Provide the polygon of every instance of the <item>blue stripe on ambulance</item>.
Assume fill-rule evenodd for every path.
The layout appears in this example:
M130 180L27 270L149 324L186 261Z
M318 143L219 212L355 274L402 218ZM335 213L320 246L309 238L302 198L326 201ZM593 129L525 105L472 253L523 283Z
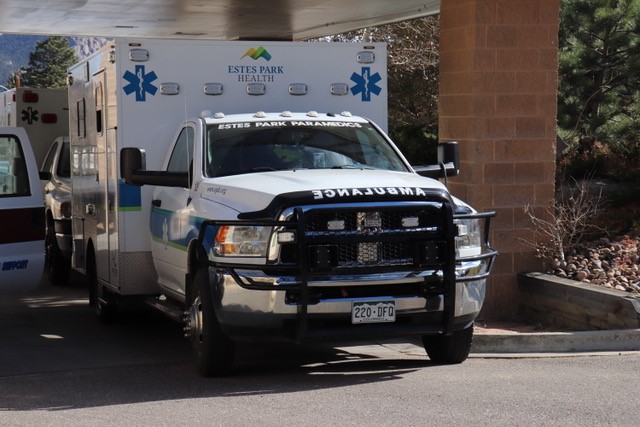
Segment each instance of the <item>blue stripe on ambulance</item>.
M127 184L120 180L118 182L118 192L119 196L118 207L120 211L141 211L141 187Z

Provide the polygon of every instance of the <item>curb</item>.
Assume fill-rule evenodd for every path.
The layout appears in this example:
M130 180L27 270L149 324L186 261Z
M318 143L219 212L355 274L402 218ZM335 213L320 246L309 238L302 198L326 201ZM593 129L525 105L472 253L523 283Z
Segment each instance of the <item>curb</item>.
M609 330L566 332L524 333L474 334L473 343L471 353L558 353L581 352L630 351L640 351L640 329L625 329L623 330Z

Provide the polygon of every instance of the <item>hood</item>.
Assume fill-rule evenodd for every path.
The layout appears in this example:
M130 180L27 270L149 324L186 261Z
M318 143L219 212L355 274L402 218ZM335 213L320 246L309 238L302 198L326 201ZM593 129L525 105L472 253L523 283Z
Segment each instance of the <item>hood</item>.
M420 176L414 173L364 169L301 170L255 173L208 179L201 183L199 191L202 198L224 205L242 214L262 212L268 217L272 216L271 212L266 212L277 198L284 203L288 200L297 204L318 203L334 203L388 200L415 200L424 197L427 193L436 192L442 196L449 197L445 186L438 181Z

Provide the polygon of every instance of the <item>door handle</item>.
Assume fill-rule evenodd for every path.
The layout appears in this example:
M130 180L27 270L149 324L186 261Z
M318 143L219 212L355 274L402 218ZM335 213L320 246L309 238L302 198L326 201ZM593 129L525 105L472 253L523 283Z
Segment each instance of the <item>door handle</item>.
M157 207L161 207L161 200L159 199L155 199L153 200L152 201L152 206Z

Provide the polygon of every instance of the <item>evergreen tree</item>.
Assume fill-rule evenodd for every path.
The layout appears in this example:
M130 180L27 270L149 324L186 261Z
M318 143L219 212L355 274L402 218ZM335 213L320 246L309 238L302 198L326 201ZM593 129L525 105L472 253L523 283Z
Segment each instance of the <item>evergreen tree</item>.
M58 36L52 36L36 44L34 51L30 54L29 63L22 76L22 85L37 88L63 88L67 86L67 71L69 67L75 63L77 59L73 50L69 45L67 38Z
M578 145L588 149L597 141L612 144L638 143L640 133L640 57L640 0L561 0L561 20L559 40L559 86L558 123L563 136Z
M388 47L388 86L389 134L411 163L415 165L429 164L436 162L436 148L438 140L439 31L439 16L430 16L373 27L323 38L323 40L346 42L353 41L386 42Z

